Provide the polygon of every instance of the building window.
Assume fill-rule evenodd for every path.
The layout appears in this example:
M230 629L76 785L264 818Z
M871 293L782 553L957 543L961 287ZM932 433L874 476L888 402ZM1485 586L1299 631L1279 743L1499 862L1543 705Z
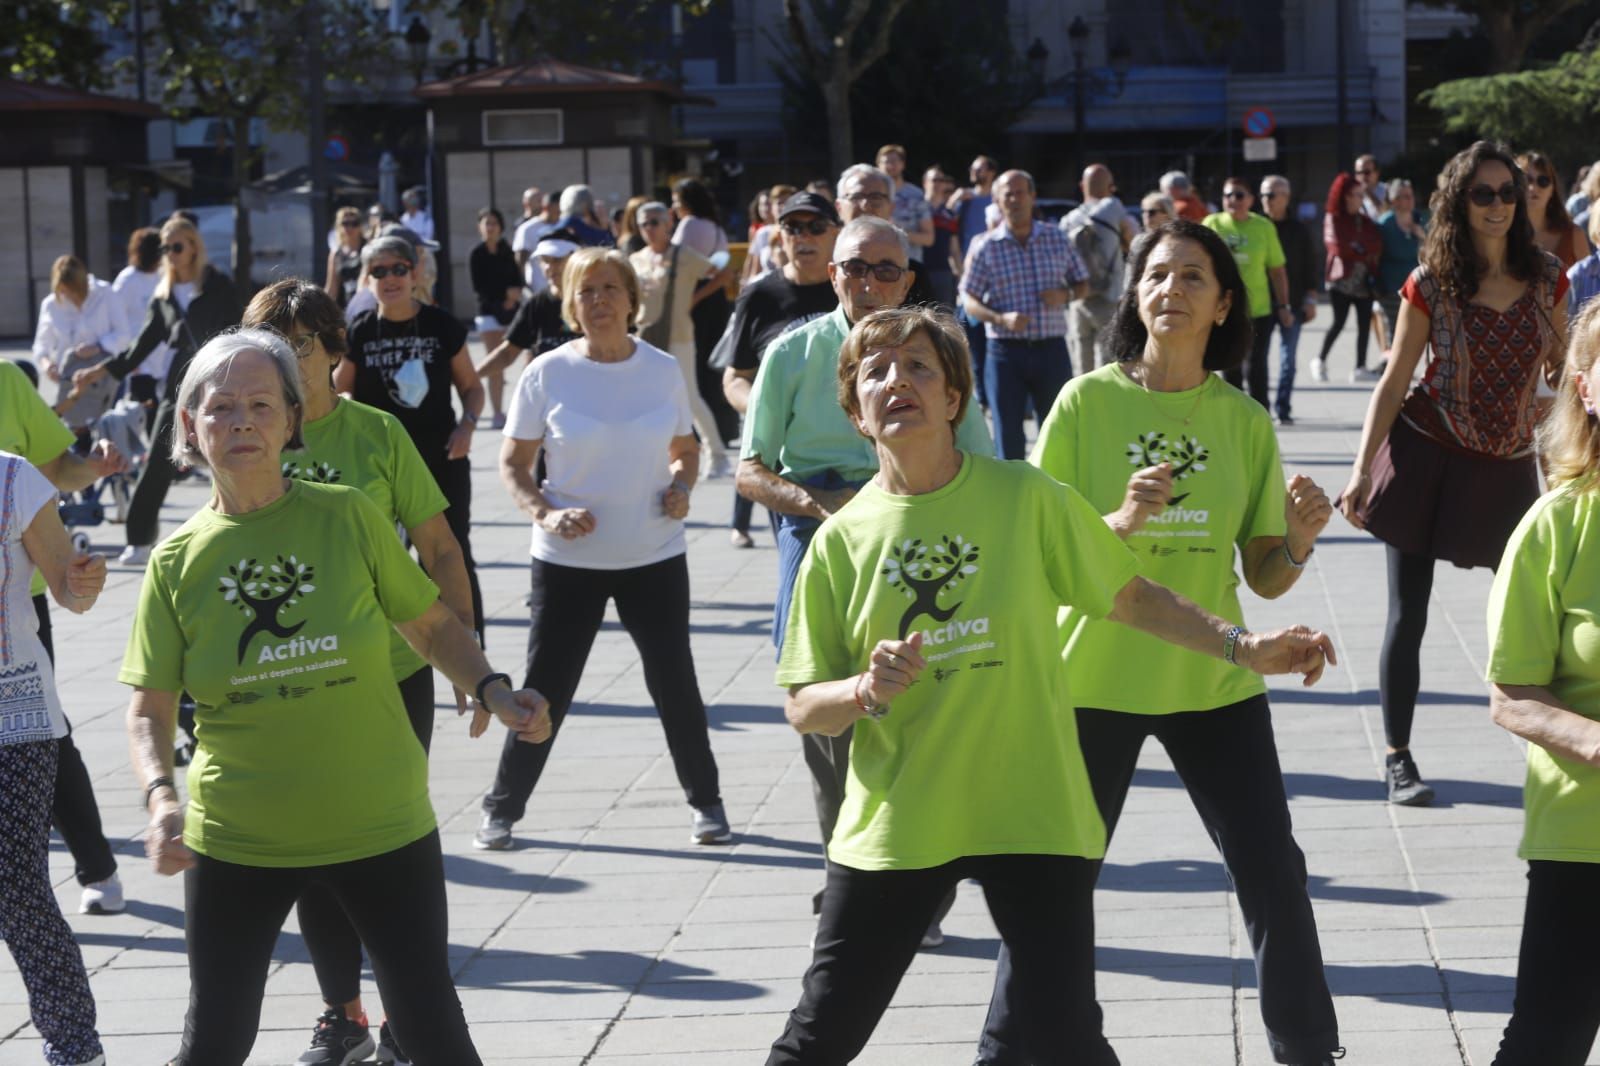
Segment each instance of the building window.
M563 111L559 109L489 110L482 113L482 138L485 146L559 145L563 142Z

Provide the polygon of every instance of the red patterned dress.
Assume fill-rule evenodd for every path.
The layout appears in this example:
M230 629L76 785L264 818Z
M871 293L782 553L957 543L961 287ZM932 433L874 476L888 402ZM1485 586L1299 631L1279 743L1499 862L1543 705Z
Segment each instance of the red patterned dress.
M1511 307L1502 311L1449 296L1425 265L1415 269L1401 290L1401 297L1429 317L1430 329L1422 376L1407 395L1398 418L1373 462L1371 495L1365 509L1366 527L1383 541L1409 554L1426 555L1465 567L1497 565L1509 535L1539 493L1534 437L1537 419L1535 399L1540 375L1557 376L1564 354L1553 316L1558 301L1565 301L1568 282L1556 258L1546 255L1540 275Z

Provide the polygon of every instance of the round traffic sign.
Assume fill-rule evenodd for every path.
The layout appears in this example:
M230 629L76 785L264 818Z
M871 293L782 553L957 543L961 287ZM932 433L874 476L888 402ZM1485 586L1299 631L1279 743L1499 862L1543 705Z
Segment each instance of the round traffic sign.
M324 157L331 161L340 162L347 160L350 156L350 146L348 140L343 135L333 135L328 138L324 148Z
M1246 135L1250 137L1265 137L1270 136L1275 132L1276 126L1275 118L1270 110L1264 107L1254 107L1245 111L1243 119L1243 128Z

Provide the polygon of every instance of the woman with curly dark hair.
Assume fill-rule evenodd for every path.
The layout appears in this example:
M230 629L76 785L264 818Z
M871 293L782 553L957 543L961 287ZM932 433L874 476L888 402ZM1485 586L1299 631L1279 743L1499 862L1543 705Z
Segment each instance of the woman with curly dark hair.
M1574 223L1566 208L1558 170L1552 158L1544 152L1529 150L1519 155L1516 161L1526 177L1528 208L1534 228L1535 241L1542 250L1555 256L1561 263L1563 270L1569 269L1591 251L1584 229Z
M1434 790L1423 782L1408 747L1420 681L1420 653L1437 559L1463 567L1495 567L1518 520L1540 494L1534 443L1536 390L1541 374L1554 383L1565 351L1568 281L1557 259L1538 248L1522 170L1506 146L1481 140L1449 161L1431 198L1432 221L1418 266L1401 289L1402 304L1390 358L1368 408L1358 456L1339 507L1354 526L1367 529L1388 545L1389 618L1380 658L1380 692L1388 750L1386 771L1389 802L1408 805L1430 804ZM1413 372L1426 351L1422 379L1412 387Z
M1242 631L1244 619L1237 592L1241 579L1260 597L1277 598L1296 585L1333 510L1326 494L1303 474L1285 483L1274 428L1266 409L1214 373L1238 366L1251 350L1253 328L1245 282L1225 239L1205 226L1180 219L1156 228L1134 254L1128 287L1109 326L1115 363L1070 380L1044 419L1030 462L1082 495L1140 560L1140 573ZM1069 605L1060 620L1064 679L1092 791L1109 840L1117 827L1142 746L1152 736L1164 747L1222 857L1238 898L1257 965L1262 1017L1275 1062L1322 1065L1338 1047L1337 1019L1324 973L1303 854L1294 840L1265 683L1226 655L1219 659L1163 642ZM1008 948L1002 948L993 1003L977 1060L983 1066L1014 1066L1039 1057L1024 1053L1018 1016L1027 993Z
M1356 317L1356 362L1351 374L1351 381L1377 380L1378 374L1367 368L1367 351L1378 270L1382 256L1383 238L1378 226L1363 210L1363 187L1351 174L1341 172L1332 182L1327 198L1323 229L1323 237L1326 251L1325 274L1333 315L1319 355L1312 365L1313 379L1327 382L1327 358L1353 307Z

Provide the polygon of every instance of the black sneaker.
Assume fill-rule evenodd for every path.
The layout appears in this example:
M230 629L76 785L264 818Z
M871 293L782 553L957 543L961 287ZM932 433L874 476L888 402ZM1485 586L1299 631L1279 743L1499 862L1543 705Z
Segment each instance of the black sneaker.
M348 1019L342 1006L334 1006L328 1008L320 1017L314 1032L310 1047L296 1060L296 1066L351 1066L364 1060L375 1048L366 1022Z
M1428 806L1434 798L1434 790L1422 780L1415 763L1408 750L1387 755L1386 760L1388 799L1391 804L1410 806Z
M378 1063L391 1064L395 1066L411 1066L411 1061L400 1048L386 1019L381 1024L376 1060Z

